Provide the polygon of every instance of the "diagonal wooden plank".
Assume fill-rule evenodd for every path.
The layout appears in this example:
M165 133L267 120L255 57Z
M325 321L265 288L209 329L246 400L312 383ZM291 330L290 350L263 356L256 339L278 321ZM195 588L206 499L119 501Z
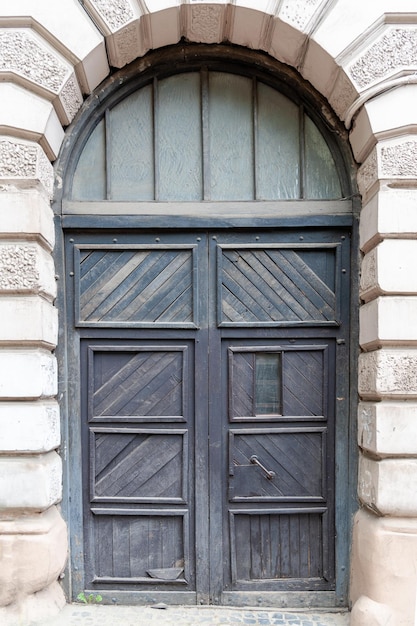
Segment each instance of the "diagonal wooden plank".
M234 352L232 359L232 376L230 382L230 387L229 391L231 398L232 417L237 417L252 416L254 411L254 400L253 396L254 392L254 354L250 353L244 353Z
M148 283L152 276L156 276L159 271L159 265L165 253L165 250L154 249L146 249L137 253L137 257L138 262L134 272L131 273L121 284L113 286L113 290L109 296L111 306L107 312L107 319L112 320L117 320L124 319L126 309L129 304L137 295L143 289L143 285Z
M264 251L254 251L254 255L269 271L271 275L271 284L277 291L293 313L298 316L300 321L317 320L326 320L321 310L307 298L304 290L305 284L305 280L299 280L299 277L289 271L290 267L280 252L272 249L267 249Z
M304 296L319 313L320 311L325 318L333 319L335 310L335 295L293 250L284 249L279 252L279 265L294 285L297 285ZM274 260L278 255L276 250L271 249L265 252Z
M127 365L109 380L93 395L94 409L95 415L106 414L119 414L127 404L133 401L135 397L140 397L139 405L142 401L144 407L150 408L149 402L152 397L152 393L157 382L157 374L168 370L168 374L176 378L182 379L182 355L175 352L164 352L144 352L138 355L138 359L132 358ZM151 383L156 378L156 383Z
M171 253L166 253L161 259L157 267L155 267L153 272L146 275L140 290L124 309L125 319L129 319L132 315L135 315L135 319L139 319L139 310L141 319L154 321L149 315L149 309L153 306L155 299L159 299L160 289L172 289L172 298L174 299L176 291L175 278L173 278L177 269L190 259L191 253L188 251L176 251L175 254ZM191 281L191 264L190 266L190 283Z
M286 352L284 361L283 380L284 413L292 415L313 415L317 416L324 415L324 382L323 355L322 351L296 351L292 352Z
M147 436L138 435L133 442L114 458L110 458L107 466L96 478L95 487L97 495L110 497L139 495L142 493L148 496L153 494L146 486L150 479L155 476L174 458L181 459L182 435L163 435L151 434ZM181 463L176 463L178 493L180 496L181 478ZM163 474L160 479L154 479L151 489L155 489L157 483L161 481L163 487ZM120 435L107 435L111 437L125 437ZM155 492L155 498L159 494Z
M234 290L235 294L242 293L242 289L244 290L240 299L247 306L247 301L252 302L253 299L256 304L256 308L251 307L251 309L259 319L274 319L275 312L272 305L277 299L277 294L269 287L265 269L260 266L256 272L249 263L250 254L246 251L240 250L241 251L233 250L233 257L230 251L224 251L223 256L223 271L225 275L230 276L239 287L239 292Z
M115 286L119 285L120 279L123 275L125 266L129 267L127 272L131 273L138 261L138 256L133 251L123 250L116 251L107 251L105 255L96 254L101 257L91 270L80 279L80 306L83 317L87 318L107 296Z
M95 284L95 293L88 293L92 290L87 289L82 295L82 311L83 319L92 319L99 320L108 318L113 319L115 313L114 309L122 295L126 294L139 281L138 270L141 265L144 272L144 260L150 255L145 253L135 253L130 258L120 259L123 263L120 268L115 264L110 268L112 273L106 272L102 279L100 285Z

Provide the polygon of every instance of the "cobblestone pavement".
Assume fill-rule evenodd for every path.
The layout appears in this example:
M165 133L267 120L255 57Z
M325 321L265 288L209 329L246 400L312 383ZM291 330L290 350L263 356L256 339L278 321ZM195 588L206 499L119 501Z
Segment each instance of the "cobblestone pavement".
M275 626L349 626L349 612L330 611L325 613L309 611L279 611L275 609L240 609L220 607L169 607L165 608L141 607L130 607L67 605L58 617L46 622L44 626L195 626L199 625L210 626L229 626L229 624Z

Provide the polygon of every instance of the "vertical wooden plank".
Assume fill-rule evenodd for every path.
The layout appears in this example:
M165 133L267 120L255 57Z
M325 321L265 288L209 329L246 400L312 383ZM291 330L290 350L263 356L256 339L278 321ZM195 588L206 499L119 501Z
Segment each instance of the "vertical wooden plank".
M130 523L130 541L132 548L130 554L130 566L131 576L135 578L143 576L146 569L147 563L144 562L145 555L143 551L139 549L140 543L143 539L143 519L133 517Z
M130 520L122 516L117 516L113 518L113 575L117 577L130 577Z
M270 524L272 515L267 514L258 516L260 517L260 527L261 539L259 549L260 549L261 571L261 578L263 579L272 578L271 563L271 531Z
M147 85L122 101L111 110L109 115L108 138L108 156L110 160L108 164L109 178L109 199L126 201L133 200L154 200L153 130L152 115L152 85Z
M203 196L202 185L202 165L201 161L202 147L201 109L200 94L200 78L199 73L193 72L176 75L159 81L157 108L158 122L156 138L157 144L157 157L159 175L158 196L160 201L194 201L201 200Z
M310 538L308 530L309 526L309 522L311 515L307 514L299 515L300 522L299 526L300 530L299 545L299 552L300 556L299 561L299 576L302 578L307 578L311 576L310 569L311 571L309 554L310 552Z
M72 186L72 199L88 201L91 200L104 200L106 196L106 176L105 153L105 123L103 118L93 130L85 145L78 162L74 175Z
M280 515L270 515L270 545L271 563L270 570L271 574L271 578L279 578L280 574L280 566L279 562L280 556L279 529L280 530Z
M113 527L114 519L108 516L103 516L91 516L91 522L95 528L95 533L96 556L97 560L93 566L92 579L96 576L102 577L107 576L112 576L114 571L113 566Z
M160 175L159 170L159 160L158 156L159 148L158 140L159 134L159 83L157 77L154 77L152 85L152 107L153 115L152 119L153 125L153 151L154 173L154 197L155 201L160 201L159 192Z
M300 551L300 515L293 514L289 516L290 531L289 542L290 572L291 577L299 577Z
M202 153L201 157L203 176L203 200L211 200L211 183L210 160L209 114L209 91L208 73L207 68L203 67L200 73L201 89L201 107L202 129Z
M279 536L280 546L280 577L285 578L289 578L291 575L290 543L290 515L280 515L280 532Z
M196 239L198 245L196 253L198 260L196 264L197 270L195 274L195 297L199 304L199 330L195 337L193 360L190 364L190 372L194 372L193 385L190 391L190 416L194 417L194 422L189 426L194 426L194 452L189 454L190 472L190 510L195 505L195 515L190 514L187 525L189 529L187 548L191 555L194 551L195 573L197 596L197 603L208 604L210 600L210 577L211 567L206 566L210 561L210 553L209 549L211 524L214 523L213 498L208 498L210 487L209 442L209 403L208 390L209 386L207 360L212 357L209 349L208 326L209 292L208 239L207 233L201 233ZM219 526L217 526L217 541L219 541ZM194 535L198 540L194 542Z
M258 158L258 111L259 107L258 100L258 82L255 76L252 79L252 112L253 116L252 129L252 138L253 160L253 193L255 199L259 199L258 192L257 178Z
M248 538L250 547L251 562L250 579L262 579L261 545L262 546L261 540L260 515L250 515L250 533Z
M254 200L253 177L253 146L252 81L245 77L217 72L212 72L209 76L209 113L210 169L211 173L210 194L212 200Z
M256 145L256 199L263 200L298 198L300 190L299 124L298 113L298 107L286 97L265 84L258 83Z
M305 134L305 121L304 108L301 104L298 111L299 129L299 148L300 170L300 179L299 190L300 198L306 198L305 192L306 170L306 157Z
M305 198L310 199L336 199L342 196L339 178L333 157L327 144L319 130L312 120L306 114L304 119L305 129L306 170L305 191Z

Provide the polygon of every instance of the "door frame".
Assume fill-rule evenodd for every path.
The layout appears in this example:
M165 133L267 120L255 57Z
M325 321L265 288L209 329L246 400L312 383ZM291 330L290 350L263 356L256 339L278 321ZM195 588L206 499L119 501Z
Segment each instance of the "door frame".
M62 395L63 421L65 442L64 453L64 490L63 512L69 524L70 540L70 558L66 573L68 593L74 598L80 590L84 590L83 571L83 522L82 485L80 479L81 426L76 420L64 417L74 415L73 407L77 405L79 384L78 359L71 336L78 333L65 325L60 326L61 341L58 356L60 369L68 378L67 393ZM351 434L354 428L354 408L344 408L343 415L336 418L335 455L337 462L335 479L336 575L336 592L278 592L269 596L274 606L300 607L318 603L322 606L346 606L347 600L351 520L356 507L356 475L350 470L355 462L356 443ZM351 267L353 271L354 261L355 222L350 213L343 213L329 218L320 217L309 220L305 217L281 218L260 218L256 220L258 228L301 229L327 226L349 228L352 239ZM59 228L60 233L88 229L96 218L91 216L68 216L57 220L65 229ZM337 398L344 398L344 405L352 407L352 389L347 379L337 390ZM350 319L350 376L354 365L355 344L353 331L355 327L354 310L352 305ZM249 226L247 218L229 218L226 230L236 228L247 230ZM112 229L120 230L120 216L109 216L104 229L91 229L109 233ZM187 220L187 226L202 227L202 221L213 230L217 229L210 217ZM198 506L209 515L208 505L197 491L194 496L200 499ZM157 217L149 220L146 230L156 228L155 222L161 222ZM67 270L62 266L62 276L66 277L64 282L72 282ZM206 559L208 555L196 552L196 559ZM204 594L196 601L206 603L209 598ZM220 548L217 552L218 566L222 560L222 552ZM179 230L180 221L171 229L171 233ZM133 601L133 597L126 592L126 601ZM234 604L231 595L226 603ZM224 230L224 220L220 224L220 229ZM246 601L251 604L251 593ZM59 297L65 299L65 294L61 293ZM349 203L344 202L345 209ZM178 602L188 601L184 598Z
M67 230L137 228L150 229L167 228L175 230L182 228L286 228L349 227L351 231L351 283L349 345L349 370L342 394L348 406L343 431L336 439L335 458L344 459L343 470L338 464L336 479L336 598L332 606L346 606L348 601L349 563L352 519L357 507L357 452L356 435L358 338L359 334L359 236L358 231L360 204L356 183L356 169L349 145L347 132L322 96L296 72L265 54L237 47L185 44L151 52L117 74L123 78L118 82L113 75L86 102L70 128L55 167L57 181L53 205L56 233L55 258L58 288L56 303L61 319L56 354L58 362L62 438L63 486L62 513L67 522L70 536L70 555L63 584L69 598L75 598L79 589L83 590L82 547L83 522L81 500L82 486L79 473L81 443L80 434L72 409L77 398L77 360L68 337L67 318L66 283L71 279L65 271L63 235ZM272 86L306 104L306 109L319 128L337 147L335 154L345 198L337 201L313 201L297 200L266 202L205 202L196 208L189 203L103 202L71 202L66 199L66 193L79 153L85 142L92 124L100 115L100 107L117 92L117 99L121 99L147 81L152 73L170 74L196 67L207 61L225 71L238 65L249 75L260 75ZM284 605L297 607L297 599L290 595Z

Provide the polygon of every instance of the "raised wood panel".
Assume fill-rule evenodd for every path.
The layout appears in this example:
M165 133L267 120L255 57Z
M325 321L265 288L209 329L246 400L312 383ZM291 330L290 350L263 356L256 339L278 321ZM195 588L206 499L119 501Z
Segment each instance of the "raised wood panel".
M335 292L322 279L315 271L319 246L316 246L311 267L308 261L308 250L296 247L272 246L248 246L234 247L223 245L218 248L219 260L218 269L220 286L219 321L221 325L320 325L337 323L337 305ZM336 254L333 254L333 281L336 270ZM322 247L322 254L326 257L328 267L328 249Z
M229 416L230 421L266 420L277 420L283 418L327 418L328 408L326 399L327 395L326 383L328 374L327 351L327 346L299 346L295 348L289 346L268 344L254 347L229 348L228 356ZM282 405L277 413L263 414L256 415L256 383L255 366L257 354L281 354L281 364L280 375L277 381L277 386L281 392Z
M145 430L135 431L100 429L90 429L90 457L91 497L93 501L163 502L185 502L187 498L188 454L187 435L186 431L156 431Z
M196 262L193 252L193 246L185 247L156 245L152 247L151 246L77 246L74 251L77 289L76 294L76 315L79 326L136 326L157 325L161 326L184 325L193 326L196 318L195 304L193 293L195 288L193 274Z
M89 350L89 383L88 402L90 419L112 418L118 421L128 418L147 418L153 421L163 418L184 418L185 413L184 398L187 348L182 346L169 348L119 347L92 346Z
M327 560L323 545L326 540L323 519L324 511L299 512L283 511L272 512L246 513L231 513L232 560L232 580L236 583L255 581L288 581L295 579L300 583L304 578L314 588L314 581L320 585L320 581L327 582ZM291 584L286 587L291 590Z
M324 500L326 491L325 470L326 446L326 430L322 428L297 428L266 431L262 429L242 430L231 430L229 436L230 500L283 501L287 500L296 501L310 500L318 502ZM254 456L259 464L253 462ZM269 477L266 471L270 472Z
M92 577L95 582L122 583L137 585L173 584L178 585L186 583L190 565L188 555L187 537L188 527L186 514L165 513L157 514L148 514L144 511L135 515L133 510L128 515L121 512L110 515L102 511L96 511L92 518L92 528L95 546ZM148 572L155 569L171 569L173 568L184 569L175 580L167 580L152 577Z

